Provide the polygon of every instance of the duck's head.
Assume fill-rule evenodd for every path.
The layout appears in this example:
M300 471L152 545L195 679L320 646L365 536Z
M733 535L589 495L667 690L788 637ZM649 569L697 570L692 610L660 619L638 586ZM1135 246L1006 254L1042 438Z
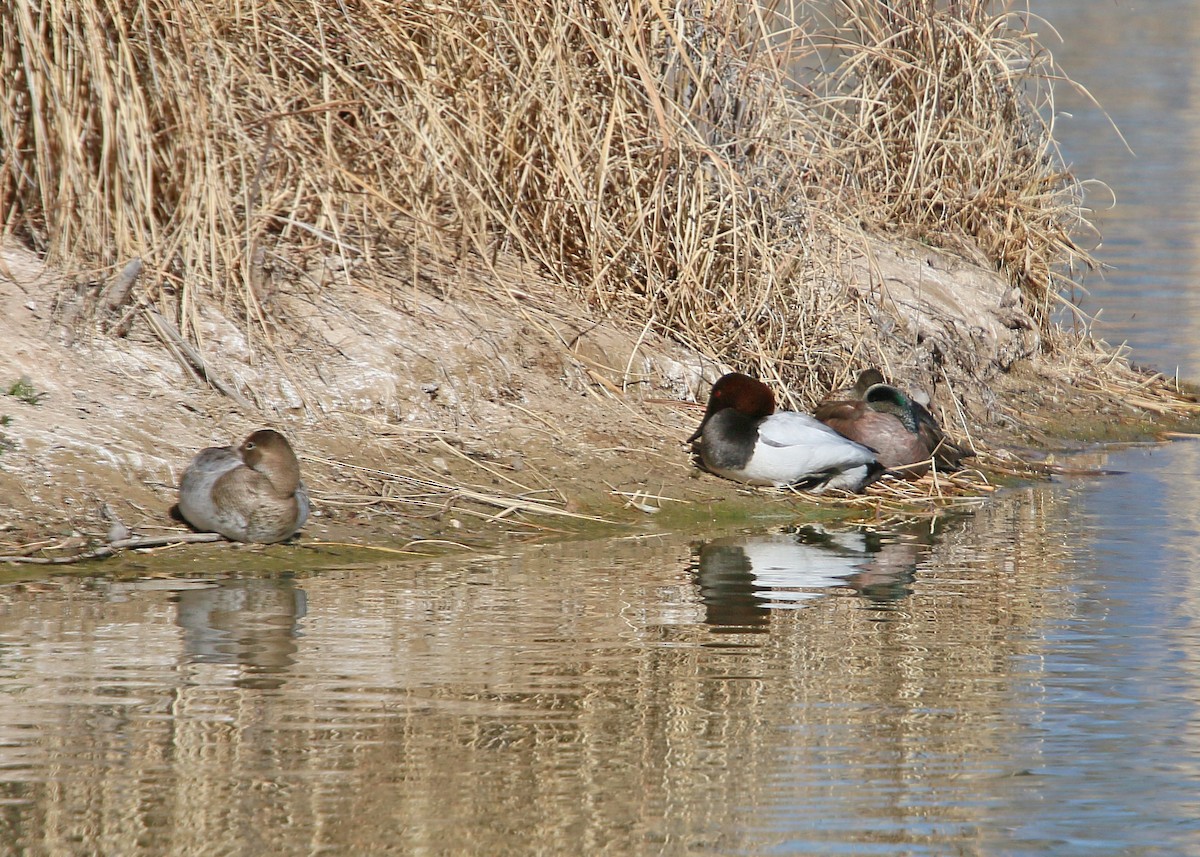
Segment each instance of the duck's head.
M916 433L919 428L918 414L911 399L901 389L885 383L875 383L866 390L863 397L873 410L882 413L888 413L897 417L910 432Z
M264 474L278 488L294 492L300 481L299 463L290 444L283 435L271 429L262 429L254 432L245 439L239 448L239 453L246 466Z
M869 368L862 371L859 375L853 388L853 397L860 400L866 400L867 394L870 388L874 386L887 383L882 373L877 368Z
M702 435L705 424L716 413L731 408L749 417L757 419L771 415L775 409L775 399L769 387L761 381L741 373L728 373L717 380L712 389L700 427L687 441L692 443Z

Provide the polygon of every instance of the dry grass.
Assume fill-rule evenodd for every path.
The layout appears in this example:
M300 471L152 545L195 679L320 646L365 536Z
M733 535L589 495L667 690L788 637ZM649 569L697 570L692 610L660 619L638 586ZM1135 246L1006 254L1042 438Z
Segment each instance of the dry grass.
M838 190L854 213L878 230L898 230L936 245L974 244L1024 293L1027 311L1046 326L1071 278L1095 264L1075 239L1093 230L1082 214L1083 188L1066 169L1054 135L1054 82L1066 83L1029 27L1029 15L1010 10L993 13L994 3L971 0L949 3L945 12L923 3L888 4L845 0L846 17L824 48L834 60L831 73L817 77L826 134L821 159L843 164Z
M198 339L195 308L208 300L242 312L248 330L271 331L271 289L308 276L331 256L341 266L418 272L426 260L514 252L587 298L598 312L626 315L725 361L776 378L812 402L829 389L869 329L828 266L846 223L865 222L939 244L975 244L1023 290L1028 310L1046 326L1066 273L1090 262L1071 237L1082 226L1078 185L1061 163L1043 114L1054 69L1019 14L990 12L990 3L847 0L830 4L758 5L699 0L402 3L372 0L346 4L65 0L44 0L38 17L29 3L0 6L3 31L0 202L6 228L94 281L139 255L147 265L146 296L191 340Z

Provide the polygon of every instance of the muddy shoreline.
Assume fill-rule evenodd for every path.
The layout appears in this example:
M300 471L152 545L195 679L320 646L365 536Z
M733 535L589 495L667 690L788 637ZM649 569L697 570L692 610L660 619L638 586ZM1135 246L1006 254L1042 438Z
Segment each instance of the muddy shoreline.
M275 295L275 311L293 323L264 344L244 335L237 322L205 308L200 351L210 374L238 395L221 394L135 305L128 332L117 337L95 318L63 312L64 281L22 248L8 246L0 279L0 387L17 394L0 397L4 449L0 458L0 552L60 557L106 544L117 524L136 538L163 539L189 530L170 516L179 476L193 453L206 445L236 442L258 426L284 430L298 451L315 510L298 541L429 553L622 528L635 533L716 521L879 517L894 512L892 495L841 504L750 490L695 471L683 442L698 423L709 382L727 368L655 333L593 315L527 274L502 291L468 290L446 296L358 279L314 295L298 289ZM1024 324L997 325L990 352L978 350L981 311L1012 320L1002 289L981 270L969 273L997 291L978 290L974 310L960 300L971 284L961 260L946 261L958 307L931 304L925 283L924 330L936 319L947 363L958 367L956 382L928 391L943 426L981 451L977 468L955 492L984 496L1013 472L1039 479L1039 463L1057 451L1108 440L1143 440L1170 431L1192 431L1195 401L1089 344L1051 358L1039 353L1008 359L1004 343L1031 336ZM931 489L917 482L910 493L915 515L934 506ZM893 303L900 321L913 312L916 288L909 287L910 299ZM970 388L964 365L988 380ZM229 547L198 545L183 550L208 552ZM969 328L976 334L953 341L954 330Z

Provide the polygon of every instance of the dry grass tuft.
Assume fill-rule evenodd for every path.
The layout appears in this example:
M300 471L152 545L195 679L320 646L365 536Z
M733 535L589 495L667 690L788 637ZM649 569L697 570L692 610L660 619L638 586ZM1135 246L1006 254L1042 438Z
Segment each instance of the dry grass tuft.
M135 255L146 261L148 298L190 339L198 339L195 310L208 300L242 312L248 330L271 330L270 290L336 265L417 272L425 260L514 251L584 296L599 312L624 314L727 362L777 379L812 402L831 387L870 327L828 268L843 223L858 220L938 243L974 243L1022 289L1029 309L1046 326L1066 272L1090 262L1071 237L1081 226L1078 185L1063 166L1042 113L1053 68L1020 14L991 14L988 3L844 0L833 4L754 5L694 0L402 3L222 2L47 0L0 7L3 32L0 203L6 227L76 269L117 269Z
M875 524L935 517L971 510L979 505L996 489L989 481L988 474L1001 472L989 464L986 472L976 469L966 469L952 473L940 473L933 469L919 479L911 480L889 475L869 486L863 494L847 495L833 493L817 495L803 493L805 500L818 505L834 506L844 509L861 522ZM1020 474L1026 478L1039 476L1036 471L1030 470Z
M836 35L823 46L834 61L832 72L817 77L825 126L821 159L841 163L839 191L859 218L879 231L895 230L940 246L975 245L1024 293L1027 310L1046 327L1070 279L1096 264L1075 238L1093 231L1082 215L1083 187L1067 170L1054 137L1053 81L1066 82L1029 27L1029 13L993 12L994 3L975 0L948 3L946 10L927 3L878 3L867 0L842 0Z

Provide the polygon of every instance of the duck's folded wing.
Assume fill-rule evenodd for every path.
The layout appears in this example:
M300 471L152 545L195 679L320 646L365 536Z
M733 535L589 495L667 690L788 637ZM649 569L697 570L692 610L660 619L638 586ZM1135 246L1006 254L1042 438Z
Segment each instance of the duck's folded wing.
M773 415L762 422L759 427L760 442L768 449L776 449L794 458L805 458L807 468L814 472L820 472L830 468L837 468L871 463L875 460L875 453L867 447L846 438L811 416L793 412L782 412Z
M831 400L820 403L814 412L814 418L821 423L827 423L833 421L845 421L852 420L864 404L860 402L844 400Z
M912 408L918 424L918 431L922 440L931 451L940 469L950 471L961 470L961 458L975 457L975 451L959 445L948 438L941 429L939 424L930 412L919 403L913 401Z

